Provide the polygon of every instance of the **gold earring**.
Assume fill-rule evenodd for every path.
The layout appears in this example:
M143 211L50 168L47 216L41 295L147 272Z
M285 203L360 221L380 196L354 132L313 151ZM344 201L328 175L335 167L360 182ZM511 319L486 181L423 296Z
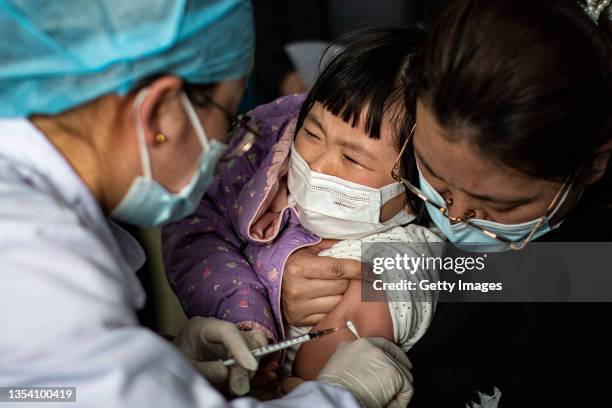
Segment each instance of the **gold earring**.
M164 134L160 133L156 135L155 139L156 143L160 144L165 142L167 139L167 138Z

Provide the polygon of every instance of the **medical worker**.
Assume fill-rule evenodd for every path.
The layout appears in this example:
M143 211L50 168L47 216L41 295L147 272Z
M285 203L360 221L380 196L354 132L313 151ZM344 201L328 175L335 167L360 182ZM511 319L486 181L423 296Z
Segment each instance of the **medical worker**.
M0 0L0 289L0 387L54 386L75 387L78 407L171 407L268 406L253 399L235 399L229 404L210 383L226 383L230 391L241 396L249 390L249 377L258 366L248 350L268 342L261 331L242 332L230 323L208 318L191 319L172 344L139 325L134 311L146 302L143 290L134 273L144 263L144 253L135 240L110 219L145 227L160 225L191 213L212 179L218 159L243 154L248 146L229 152L223 142L229 124L223 109L235 112L253 56L253 32L250 2L235 0L206 1L156 0L56 1ZM405 406L411 394L409 363L401 351L387 341L362 339L342 346L325 367L318 382L304 383L283 399L269 403L276 407L325 406ZM228 369L218 361L230 352L240 364Z

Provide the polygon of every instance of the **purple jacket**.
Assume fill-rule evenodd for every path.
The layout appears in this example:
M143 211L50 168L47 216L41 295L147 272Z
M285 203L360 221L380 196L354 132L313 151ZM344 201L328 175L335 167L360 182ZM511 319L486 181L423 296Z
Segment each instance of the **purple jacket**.
M241 327L263 328L274 341L285 337L280 303L282 274L286 259L297 249L318 243L322 239L301 226L297 215L293 209L285 207L276 218L275 234L264 241L250 234L251 227L269 208L279 189L279 179L286 174L290 149L295 136L295 124L304 95L296 95L282 98L252 110L250 125L257 128L263 136L243 157L226 162L221 162L213 182L194 214L163 228L163 252L167 276L187 315L213 317L234 322ZM237 143L242 134L232 142Z

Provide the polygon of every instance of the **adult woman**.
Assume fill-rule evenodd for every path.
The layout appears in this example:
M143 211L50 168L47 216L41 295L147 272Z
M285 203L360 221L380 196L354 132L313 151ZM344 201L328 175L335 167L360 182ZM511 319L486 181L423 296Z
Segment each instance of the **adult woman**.
M0 384L17 388L46 385L76 387L74 399L84 406L225 406L224 400L169 343L139 327L133 310L144 303L144 293L133 272L143 264L143 252L131 237L105 216L141 226L159 225L190 213L211 181L215 164L226 149L221 142L228 127L225 111L235 111L252 59L252 22L250 2L227 0L223 1L71 2L0 4L0 25L4 31L0 45L0 134L0 261L4 278L0 290L3 335L0 341ZM212 319L194 319L187 324L174 343L209 381L229 380L230 389L238 395L248 391L249 373L258 367L248 350L267 341L260 331L241 332L232 324ZM406 372L394 358L368 341L338 354L334 367L329 366L327 382L349 389L361 398L364 388L345 379L348 352L367 352L391 379L405 383ZM304 394L323 404L355 406L353 397L341 388L314 383L279 404L287 406L305 405ZM399 390L394 383L374 389L373 400L387 404ZM349 367L362 382L374 381L367 363ZM218 360L230 351L239 363L228 371ZM236 400L233 405L254 406L254 400ZM200 104L203 91L216 105Z
M490 2L460 1L447 11L411 64L416 122L410 153L403 159L415 164L413 180L424 194L444 208L444 212L428 204L427 211L433 221L455 244L478 243L475 250L521 249L531 241L611 241L612 235L610 160L612 149L612 48L608 17L604 11L597 25L574 1L499 1ZM600 361L611 354L599 337L610 316L610 305L516 303L512 304L445 304L439 309L431 330L410 353L423 388L415 406L452 406L478 400L478 393L495 394L500 406L601 406L607 398ZM499 239L490 238L483 229L498 235ZM470 229L462 220L478 227ZM460 329L464 336L451 335ZM432 391L434 378L438 388Z
M485 250L520 248L535 239L542 241L610 241L612 233L610 167L612 147L612 51L607 10L600 13L597 23L575 1L488 1L466 0L455 3L440 19L409 67L414 97L407 102L415 109L416 127L402 159L412 170L411 189L435 204L426 207L433 222L455 243L480 243ZM463 406L479 399L479 393L495 396L488 403L499 402L499 406L601 406L606 388L603 362L610 353L599 337L610 321L610 306L597 304L442 304L438 310L429 331L408 354L415 366L415 406L440 407ZM309 285L316 285L321 292L323 281L306 280L308 253L295 254L291 273L285 273L285 312L295 324L325 313L324 298L308 299ZM325 291L334 295L341 290L330 285ZM497 235L502 241L482 232L482 228ZM423 206L418 196L411 195L417 205ZM467 227L465 220L479 228Z

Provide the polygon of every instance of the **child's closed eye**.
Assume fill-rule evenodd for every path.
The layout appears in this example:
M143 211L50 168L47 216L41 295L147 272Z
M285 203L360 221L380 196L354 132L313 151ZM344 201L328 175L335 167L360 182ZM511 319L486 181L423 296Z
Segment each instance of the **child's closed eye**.
M321 140L321 138L312 132L305 128L304 129L305 133L308 138L314 141L315 140Z
M363 167L358 161L349 156L345 154L344 153L344 158L350 162L356 165Z
M359 168L359 169L372 170L370 167L364 165L362 159L357 159L353 157L343 153L343 157L351 166Z

